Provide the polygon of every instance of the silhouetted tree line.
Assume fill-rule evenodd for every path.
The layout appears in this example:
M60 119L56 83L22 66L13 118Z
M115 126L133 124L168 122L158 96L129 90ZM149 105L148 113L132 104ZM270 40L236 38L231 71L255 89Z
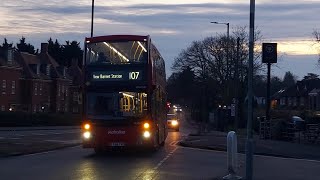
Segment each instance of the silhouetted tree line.
M83 50L79 47L80 43L76 41L65 41L65 44L60 44L58 40L56 39L54 43L51 37L48 41L48 52L60 65L69 67L73 58L78 59L78 63L81 68L82 64ZM25 52L36 55L40 53L39 49L35 49L35 47L29 43L26 42L26 38L22 37L16 45L14 47L13 43L8 43L7 39L5 37L3 42L0 46L0 57L1 57L5 58L7 49L15 47L17 50L21 52Z

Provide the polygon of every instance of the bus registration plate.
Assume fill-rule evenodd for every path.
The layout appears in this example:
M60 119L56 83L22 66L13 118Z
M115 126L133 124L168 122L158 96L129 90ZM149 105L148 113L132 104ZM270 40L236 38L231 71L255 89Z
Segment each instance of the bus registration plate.
M125 146L125 143L121 142L112 142L111 145L112 146L114 147Z

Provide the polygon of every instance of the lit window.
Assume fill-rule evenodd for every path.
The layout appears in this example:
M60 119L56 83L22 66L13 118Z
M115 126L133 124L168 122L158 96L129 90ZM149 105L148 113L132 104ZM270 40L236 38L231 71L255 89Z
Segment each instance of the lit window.
M15 94L16 85L14 80L13 82L12 80L12 89L11 94Z

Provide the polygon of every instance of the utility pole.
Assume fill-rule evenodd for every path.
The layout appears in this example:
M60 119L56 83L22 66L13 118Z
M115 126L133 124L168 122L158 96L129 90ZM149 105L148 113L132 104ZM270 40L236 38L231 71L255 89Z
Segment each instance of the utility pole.
M249 41L249 62L248 77L248 96L247 94L248 100L248 113L247 130L246 151L246 180L252 180L253 176L253 145L252 130L253 110L253 66L254 46L254 31L255 11L255 0L250 0L250 20Z

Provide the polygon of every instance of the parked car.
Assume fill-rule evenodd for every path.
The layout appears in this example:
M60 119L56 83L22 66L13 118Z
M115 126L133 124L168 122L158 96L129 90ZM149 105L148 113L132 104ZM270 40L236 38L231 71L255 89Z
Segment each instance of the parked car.
M305 128L305 119L304 121L301 117L297 116L292 116L291 120L294 125L294 127L298 130L304 130Z
M167 114L167 124L169 129L174 129L175 131L179 131L180 123L178 118L176 114Z

